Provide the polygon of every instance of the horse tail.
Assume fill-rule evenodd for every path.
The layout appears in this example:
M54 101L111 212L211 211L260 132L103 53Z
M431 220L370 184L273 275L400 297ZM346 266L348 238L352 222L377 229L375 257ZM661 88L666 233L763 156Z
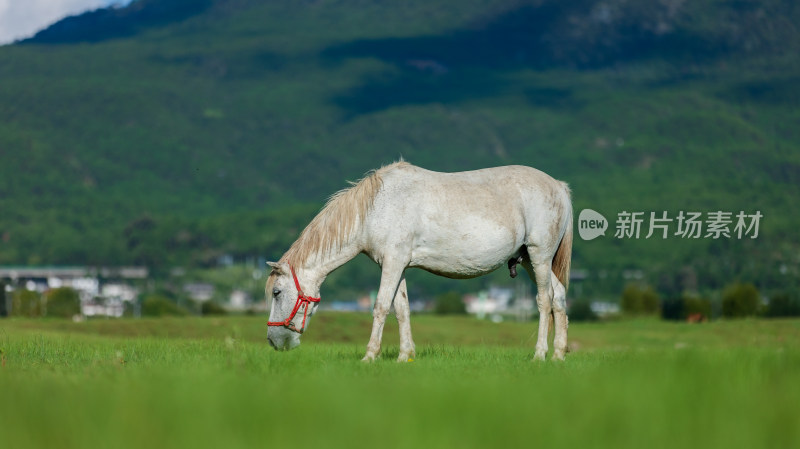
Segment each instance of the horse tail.
M569 187L564 182L563 184L566 190L567 206L565 209L566 213L564 218L567 220L566 229L557 249L552 261L552 271L565 288L568 289L570 273L573 235L573 214Z

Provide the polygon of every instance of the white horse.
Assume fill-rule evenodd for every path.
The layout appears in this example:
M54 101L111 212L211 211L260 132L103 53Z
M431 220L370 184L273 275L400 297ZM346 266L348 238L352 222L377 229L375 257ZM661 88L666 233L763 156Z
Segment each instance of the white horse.
M572 208L569 186L532 167L510 166L455 173L442 173L426 170L401 161L371 172L352 186L333 195L322 210L309 224L279 262L268 262L272 269L266 284L267 299L272 301L267 339L275 349L290 349L300 345L300 337L319 303L319 289L327 275L360 253L364 253L382 267L382 276L375 306L373 328L363 361L373 361L379 355L384 323L393 304L399 324L400 338L399 362L416 356L410 327L409 304L404 272L407 267L418 267L435 274L451 278L470 278L489 273L507 263L513 278L516 263L521 263L537 286L537 302L540 318L534 359L543 360L548 349L547 341L551 320L555 320L554 359L563 359L567 348L566 289L568 285L572 240Z

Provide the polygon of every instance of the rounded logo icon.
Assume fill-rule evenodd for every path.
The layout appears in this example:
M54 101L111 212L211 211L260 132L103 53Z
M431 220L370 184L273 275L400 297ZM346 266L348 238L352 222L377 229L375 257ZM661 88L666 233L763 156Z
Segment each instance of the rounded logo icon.
M578 224L579 236L584 240L591 240L605 234L605 232L608 227L608 222L602 214L590 209L584 209L579 213Z

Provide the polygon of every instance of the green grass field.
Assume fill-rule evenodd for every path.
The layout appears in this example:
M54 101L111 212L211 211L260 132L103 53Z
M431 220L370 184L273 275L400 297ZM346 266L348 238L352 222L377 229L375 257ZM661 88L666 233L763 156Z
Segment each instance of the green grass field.
M392 447L521 447L784 448L800 446L800 320L725 321L699 325L643 320L571 325L571 351L566 362L532 363L535 323L488 323L466 318L412 317L418 356L411 364L394 363L397 352L396 324L387 325L384 355L376 364L360 363L369 332L369 315L323 313L314 320L298 351L275 353L265 342L264 317L194 318L127 321L106 320L81 323L39 320L0 320L0 448L113 448Z

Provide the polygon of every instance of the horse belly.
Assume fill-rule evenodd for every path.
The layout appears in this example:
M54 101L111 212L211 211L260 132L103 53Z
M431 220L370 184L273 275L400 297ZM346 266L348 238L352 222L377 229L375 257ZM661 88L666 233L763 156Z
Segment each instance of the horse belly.
M461 221L445 226L431 225L419 233L415 239L410 266L418 267L436 274L452 278L472 278L488 273L506 264L509 258L518 251L522 243L518 236L523 234L513 226L480 217L462 217Z

